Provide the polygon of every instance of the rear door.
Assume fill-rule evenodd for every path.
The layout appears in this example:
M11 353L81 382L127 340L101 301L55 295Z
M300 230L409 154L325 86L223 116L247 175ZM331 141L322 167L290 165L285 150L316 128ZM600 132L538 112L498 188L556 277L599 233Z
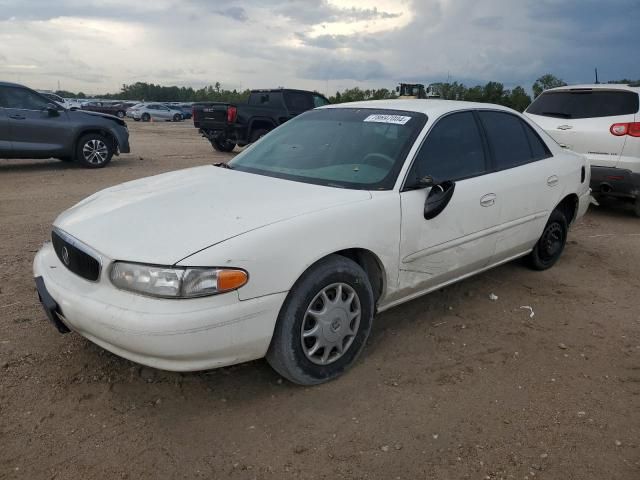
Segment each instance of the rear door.
M284 91L284 99L290 118L292 118L308 110L315 108L315 104L314 99L311 93L292 91Z
M617 167L628 136L615 136L609 131L612 125L618 123L631 123L639 109L638 94L625 90L584 88L565 90L551 91L541 94L527 109L526 114L555 139L561 146L586 155L593 166Z
M402 213L399 283L403 296L411 296L486 267L493 255L495 247L495 230L500 220L500 207L495 194L499 186L495 178L488 174L488 160L478 124L472 111L454 113L441 118L431 129L416 157L406 181L405 190L400 193ZM425 201L441 188L447 188L447 181L453 182L453 194L443 210L435 218L425 219ZM426 189L410 189L416 180L427 176L431 177L437 186Z
M0 88L5 106L4 110L8 120L10 138L14 155L27 158L31 157L54 156L58 154L65 154L65 146L70 144L70 137L72 133L69 128L67 113L62 108L56 113L50 113L46 108L53 104L49 99L30 90L22 87L13 87L5 86Z
M509 112L485 110L478 112L491 154L493 172L490 176L496 180L495 194L500 205L500 219L496 242L496 250L492 263L500 262L525 253L532 248L539 236L551 211L558 202L563 188L563 166L559 164L534 129L518 116Z

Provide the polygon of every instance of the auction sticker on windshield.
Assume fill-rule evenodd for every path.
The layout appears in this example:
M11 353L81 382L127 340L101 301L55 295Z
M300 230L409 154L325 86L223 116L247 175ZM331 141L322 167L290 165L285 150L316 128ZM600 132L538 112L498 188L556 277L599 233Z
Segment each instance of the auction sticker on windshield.
M408 116L376 114L372 114L365 118L363 122L387 123L391 124L404 125L412 118Z

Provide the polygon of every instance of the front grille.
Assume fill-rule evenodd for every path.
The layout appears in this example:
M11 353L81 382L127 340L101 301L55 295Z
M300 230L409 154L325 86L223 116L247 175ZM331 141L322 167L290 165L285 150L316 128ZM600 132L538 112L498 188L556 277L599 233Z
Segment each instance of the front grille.
M52 242L57 255L60 260L69 270L83 278L92 281L97 281L100 274L100 262L95 257L83 250L81 245L72 238L66 238L66 235L60 233L54 230L52 233Z

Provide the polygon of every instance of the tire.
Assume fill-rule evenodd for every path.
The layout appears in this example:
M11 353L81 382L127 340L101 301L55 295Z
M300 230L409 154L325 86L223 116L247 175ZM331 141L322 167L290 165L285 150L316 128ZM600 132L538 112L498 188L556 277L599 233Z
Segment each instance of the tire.
M151 119L150 115L147 113L143 113L142 117L141 115L141 120L144 122L149 122Z
M182 116L179 114L175 114L173 117L173 121L175 122L179 122L182 121Z
M219 152L228 152L226 153L233 151L236 145L235 143L229 140L224 140L212 139L211 143L214 149L215 150Z
M101 168L107 165L111 161L114 151L112 142L104 136L96 133L89 133L81 137L77 143L76 152L76 161L86 168Z
M249 139L249 143L253 143L260 139L263 136L267 134L271 130L263 129L257 129L252 131L250 136Z
M364 346L371 330L374 310L374 295L367 275L356 262L338 255L332 255L311 266L298 280L289 293L279 313L273 337L266 356L267 361L280 375L294 383L302 385L313 385L327 382L341 375L356 361ZM312 310L326 310L329 304L329 313L314 315ZM352 318L349 314L356 314L356 309L360 313ZM337 345L345 349L340 354ZM317 329L318 336L310 334ZM338 291L342 292L338 302Z
M566 243L568 230L568 223L566 217L558 210L554 210L550 216L542 235L527 258L529 265L532 269L540 271L545 270L553 266L559 259L564 249Z
M117 111L116 114L117 117L122 119L123 118L124 118L126 114L124 113L126 112L119 110L121 111Z

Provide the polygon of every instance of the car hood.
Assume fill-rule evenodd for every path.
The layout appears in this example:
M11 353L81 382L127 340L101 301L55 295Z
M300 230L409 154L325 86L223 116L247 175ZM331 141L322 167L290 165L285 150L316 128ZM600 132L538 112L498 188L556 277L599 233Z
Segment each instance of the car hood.
M116 116L100 112L96 112L92 111L73 108L67 111L73 115L88 115L92 116L103 117L113 121L123 126L126 125L125 121L121 119Z
M210 166L204 166L160 175L125 183L96 193L61 214L53 224L57 227L111 259L160 264L173 264L200 250L261 227L312 212L372 198L368 191L333 188L291 181Z

